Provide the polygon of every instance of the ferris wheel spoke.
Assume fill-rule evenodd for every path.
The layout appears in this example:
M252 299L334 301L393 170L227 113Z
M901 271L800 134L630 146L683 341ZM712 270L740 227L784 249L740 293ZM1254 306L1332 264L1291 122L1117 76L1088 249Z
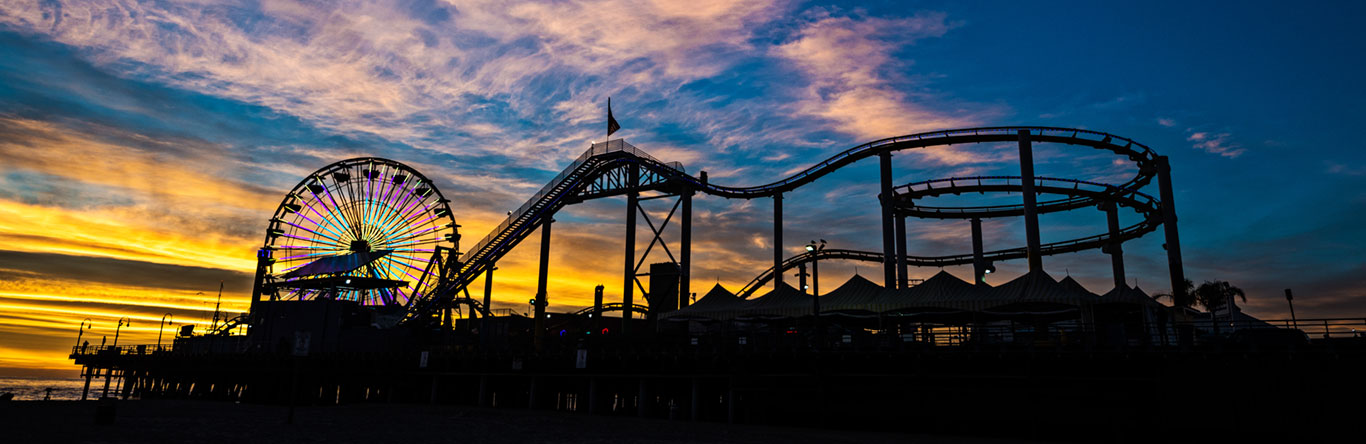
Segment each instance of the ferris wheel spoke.
M417 208L421 206L419 201L415 201L411 208L406 208L403 213L385 222L381 231L385 234L385 237L393 237L395 230L402 227L406 226L406 222L409 220L408 216L412 214ZM421 213L416 213L420 216Z
M312 242L316 244L327 245L331 245L339 247L342 246L335 243L317 239L302 237L286 233L284 234L280 234L280 236L285 237Z
M443 241L443 239L437 238L433 238L429 239L420 239L404 242L397 244L390 244L390 246L400 245L411 246L415 246L429 244L438 243Z
M332 236L322 233L313 230L287 221L282 221L286 224L294 227L322 237L330 239L339 243L344 243L344 241Z
M412 222L423 215L419 214L412 219L406 221L402 226L407 228L402 232L392 235L384 240L392 242L401 236L408 236L414 231L423 227L425 223L432 220L438 216L433 212L432 214L422 221ZM433 228L440 228L436 225L432 225Z
M379 197L376 207L376 211L373 219L376 226L380 226L392 207L392 202L390 201L394 194L394 190L401 185L393 182L392 177L395 175L391 167L386 166L384 174L380 177L389 177L390 179L381 182L382 186L381 191L377 197Z
M303 246L283 245L278 246L274 246L273 248L280 249L317 249L336 250L336 247L320 246Z
M373 224L373 202L375 195L375 182L374 178L377 174L373 164L367 164L362 173L364 180L361 185L361 190L360 209L362 216L362 227L368 230ZM364 232L365 238L368 239L374 234L370 232Z
M392 239L386 239L384 244L389 246L401 244L401 242L420 237L425 234L440 227L433 225L419 231L405 233L400 237Z
M376 288L373 293L373 296L370 296L370 301L375 302L379 302L383 305L389 305L389 301L392 297L391 292L389 292L389 288ZM373 266L370 269L370 277L374 277L374 279L392 279L387 272L381 273L381 269L377 266Z
M318 205L329 210L328 213L322 213L310 202L305 201L305 205L316 215L341 232L345 232L345 225L336 219L342 215L329 216L332 212L321 199L323 199L315 193L313 194ZM335 231L332 231L340 237L342 234Z
M388 186L383 178L388 176L388 167L376 168L372 163L370 171L366 174L369 186L369 192L367 196L367 220L373 236L378 234L376 229L385 204L384 200Z
M425 229L423 225L412 225L414 226L409 226L401 232L392 233L381 240L382 243L386 245L391 245L397 242L419 236L427 231L438 228L440 228L434 225L427 225Z
M333 180L336 185L337 192L341 194L342 201L349 204L345 206L337 205L338 210L347 214L346 219L348 223L349 230L355 237L360 238L360 234L361 219L355 209L357 192L354 189L354 181L349 177L352 172L348 166L345 173L348 177L346 181L341 181L336 178L334 172Z
M426 203L427 197L417 196L417 199L412 199L409 204L404 206L386 225L389 225L396 221L408 221L415 214L419 215L431 210L431 206ZM420 208L423 212L417 212Z
M341 237L341 235L332 230L327 226L313 220L307 216L299 213L299 217L312 223L315 227L320 228L337 237Z
M406 205L409 199L412 195L411 190L407 189L406 184L393 184L385 198L386 208L385 214L379 220L379 226L386 226L394 219L395 215L399 214ZM398 196L394 195L396 191L402 194Z
M355 231L348 228L352 227L351 218L346 211L338 202L326 185L321 179L319 182L322 186L324 194L332 204L333 208L329 211L337 217L348 229L343 231L350 231L354 237ZM343 184L337 182L334 177L332 182L336 185L334 189L338 190L338 192L343 192Z

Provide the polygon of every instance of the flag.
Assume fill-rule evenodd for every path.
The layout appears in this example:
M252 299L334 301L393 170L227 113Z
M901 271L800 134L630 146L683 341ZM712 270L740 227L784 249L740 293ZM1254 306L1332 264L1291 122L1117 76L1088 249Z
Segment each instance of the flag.
M620 124L616 120L613 115L611 108L610 98L609 96L608 107L608 124L607 128L608 130L607 134L609 138L612 133L613 133L620 129Z

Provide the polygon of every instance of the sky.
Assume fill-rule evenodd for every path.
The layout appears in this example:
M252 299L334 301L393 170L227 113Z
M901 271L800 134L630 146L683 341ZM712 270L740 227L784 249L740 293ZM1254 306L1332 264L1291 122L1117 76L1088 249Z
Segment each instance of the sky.
M1246 313L1273 320L1289 317L1282 289L1293 288L1299 318L1361 317L1366 311L1366 227L1366 155L1354 133L1363 120L1366 37L1357 27L1366 13L1361 2L1305 2L1290 8L1271 2L872 2L567 0L563 1L124 1L0 0L0 375L74 375L66 355L84 318L92 321L82 340L154 343L166 312L172 325L209 324L222 282L221 308L235 314L246 310L254 264L269 218L286 193L308 174L338 160L369 155L398 160L432 178L451 203L466 245L474 243L604 134L607 97L627 141L663 161L677 161L721 184L740 186L770 183L865 141L926 131L992 125L1045 125L1099 130L1138 140L1171 159L1186 275L1194 281L1225 280L1247 291ZM614 197L571 206L558 216L551 247L550 311L571 311L592 303L592 286L605 284L608 300L621 297L624 199ZM809 239L826 239L830 248L881 249L876 162L865 160L791 193L784 200L785 255L798 254ZM736 290L772 263L772 203L703 196L695 199L693 289L702 294L716 282ZM1012 144L979 144L895 154L895 183L949 177L1019 174L1017 152ZM1132 165L1095 150L1037 144L1037 175L1113 182L1134 174ZM524 311L535 290L535 235L498 264L494 306ZM967 221L910 220L907 227L911 255L944 255L971 251ZM1124 245L1129 281L1151 294L1170 291L1160 231ZM1045 269L1057 279L1069 274L1098 294L1112 287L1108 258L1097 250L1043 258ZM1104 232L1103 212L1080 210L1040 217L1044 243ZM822 288L829 290L856 273L880 281L877 263L822 263ZM1022 220L986 221L987 249L1023 246ZM946 196L941 203L1011 203L1016 196ZM997 263L996 285L1023 273L1025 262ZM647 204L656 221L670 208L658 199ZM940 270L921 268L910 273L923 279ZM971 270L954 266L948 271L969 279Z

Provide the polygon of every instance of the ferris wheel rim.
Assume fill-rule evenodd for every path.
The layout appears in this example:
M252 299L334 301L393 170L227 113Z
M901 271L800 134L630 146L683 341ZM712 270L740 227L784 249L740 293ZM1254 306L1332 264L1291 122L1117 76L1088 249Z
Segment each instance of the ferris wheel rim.
M358 277L407 282L404 278L412 279L407 293L398 287L382 290L371 289L355 292L354 298L363 305L405 306L424 290L430 291L434 283L427 270L414 265L431 263L423 255L441 246L455 243L459 236L458 229L450 202L431 178L409 165L382 157L355 157L332 162L305 176L282 199L273 214L262 245L264 250L278 251L307 252L288 257L290 268L277 269L277 262L272 262L270 275L279 276L319 258L334 256L361 248L371 251L368 243L375 241L375 247L402 246L390 249L372 262L384 264L378 267L364 266L366 270ZM319 296L319 292L297 289L284 298L306 299ZM293 246L278 245L282 236L306 240L309 244ZM286 228L292 233L308 232L318 237L303 238L286 234ZM326 201L311 186L319 187L327 197ZM298 224L301 219L312 223L312 228ZM304 214L310 210L319 220L313 220ZM401 199L396 205L390 198L396 196ZM433 237L422 239L428 232ZM341 195L341 204L334 194Z

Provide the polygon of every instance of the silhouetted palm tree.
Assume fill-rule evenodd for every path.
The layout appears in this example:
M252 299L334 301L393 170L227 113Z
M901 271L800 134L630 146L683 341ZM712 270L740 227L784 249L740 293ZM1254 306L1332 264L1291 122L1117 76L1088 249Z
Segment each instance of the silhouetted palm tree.
M1241 298L1243 302L1247 302L1245 292L1241 289L1232 285L1225 281L1206 281L1194 290L1194 296L1196 301L1208 311L1213 311L1217 308L1225 306L1235 296Z

